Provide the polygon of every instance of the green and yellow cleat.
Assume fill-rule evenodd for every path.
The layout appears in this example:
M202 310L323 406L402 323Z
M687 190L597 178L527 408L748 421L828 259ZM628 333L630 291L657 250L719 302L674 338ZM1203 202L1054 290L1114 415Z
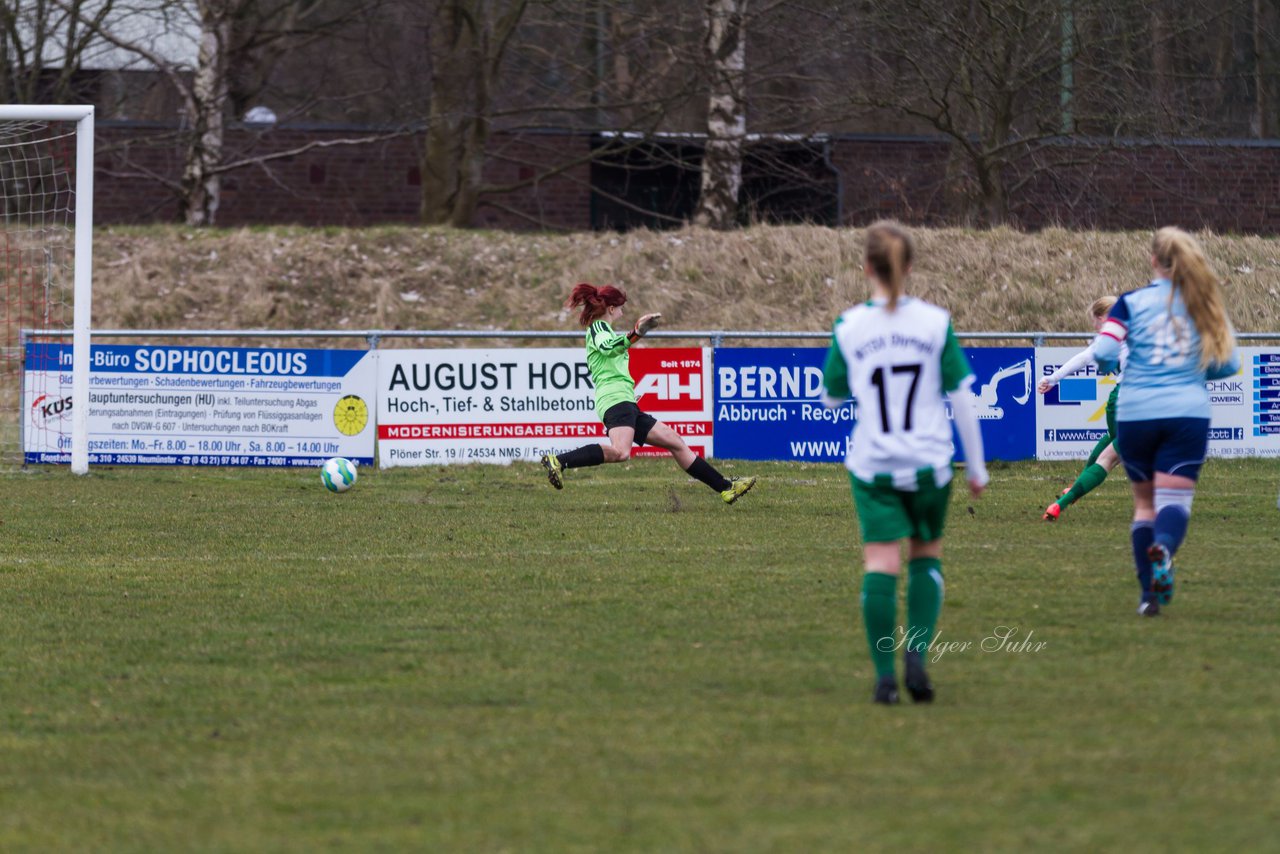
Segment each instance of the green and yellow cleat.
M732 478L730 488L721 492L721 497L726 504L733 504L742 496L753 488L757 480L755 476Z
M563 489L563 467L556 455L552 454L547 454L542 456L540 461L547 473L548 480L554 488L558 490Z

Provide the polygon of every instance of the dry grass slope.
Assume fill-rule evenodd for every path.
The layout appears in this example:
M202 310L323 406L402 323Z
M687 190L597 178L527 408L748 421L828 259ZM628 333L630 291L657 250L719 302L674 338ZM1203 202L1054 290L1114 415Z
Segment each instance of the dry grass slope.
M797 227L755 227L728 234L695 229L665 232L525 234L401 227L354 230L285 228L199 231L179 227L105 228L95 236L95 323L98 328L435 329L575 329L574 319L560 306L573 282L612 282L628 290L636 310L663 312L669 329L824 330L839 311L866 295L859 267L862 230ZM934 229L917 229L918 257L911 287L915 293L950 308L959 331L1079 331L1085 329L1084 309L1097 295L1139 287L1148 278L1148 233ZM1280 239L1201 234L1215 271L1226 281L1230 312L1240 331L1280 330Z

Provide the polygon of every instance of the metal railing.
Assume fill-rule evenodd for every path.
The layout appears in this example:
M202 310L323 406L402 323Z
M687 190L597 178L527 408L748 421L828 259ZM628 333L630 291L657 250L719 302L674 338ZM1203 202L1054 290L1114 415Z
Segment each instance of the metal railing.
M373 350L384 339L559 339L581 340L583 331L510 330L256 330L92 329L92 337L138 338L143 337L272 338L363 338ZM727 340L831 340L831 331L785 331L675 330L654 330L645 337L658 339L707 340L716 348ZM1026 340L1038 347L1049 341L1088 340L1096 336L1095 332L955 332L960 341ZM1270 333L1237 333L1236 337L1240 342L1280 340L1280 331ZM23 330L25 336L35 330Z

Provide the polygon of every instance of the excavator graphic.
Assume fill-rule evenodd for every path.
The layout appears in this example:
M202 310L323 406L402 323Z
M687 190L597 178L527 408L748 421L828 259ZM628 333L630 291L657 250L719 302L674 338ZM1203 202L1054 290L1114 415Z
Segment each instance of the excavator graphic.
M986 420L1002 419L1004 411L998 404L997 385L1006 378L1021 375L1023 382L1021 394L1015 394L1013 400L1021 405L1026 404L1031 395L1033 370L1031 359L1024 359L1014 364L997 370L988 382L984 383L977 395L977 414L979 419Z

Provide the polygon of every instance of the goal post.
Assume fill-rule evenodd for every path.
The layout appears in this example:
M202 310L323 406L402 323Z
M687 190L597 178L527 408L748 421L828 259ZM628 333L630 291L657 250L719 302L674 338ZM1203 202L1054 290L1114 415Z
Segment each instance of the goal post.
M91 309L94 146L94 107L87 105L0 105L0 275L0 326L0 389L8 400L24 400L11 425L0 422L0 464L7 462L10 441L25 462L29 443L17 440L35 428L32 401L23 399L21 390L30 391L23 375L28 343L72 340L70 394L61 384L61 365L41 373L58 387L40 391L60 404L69 398L70 407L59 405L58 431L54 449L66 451L65 432L69 420L70 469L79 475L88 472L88 415Z

